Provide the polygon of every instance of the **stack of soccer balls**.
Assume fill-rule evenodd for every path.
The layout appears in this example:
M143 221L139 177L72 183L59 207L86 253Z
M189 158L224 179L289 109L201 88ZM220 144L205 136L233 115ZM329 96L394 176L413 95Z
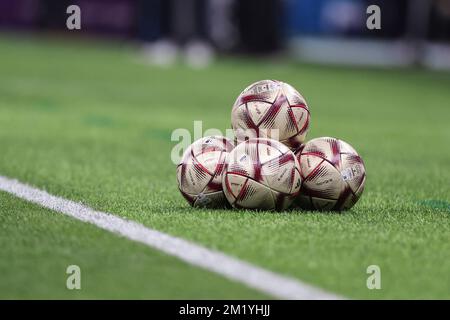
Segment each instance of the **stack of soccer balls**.
M233 206L237 208L281 211L293 206L307 210L334 210L341 211L351 208L358 200L364 190L365 178L365 169L363 161L356 151L347 143L339 139L327 137L317 138L304 143L309 128L310 114L308 106L303 96L289 84L272 80L263 80L250 85L239 95L232 109L231 120L235 138L234 142L224 137L216 136L206 137L196 141L186 150L180 163L177 167L177 175L179 190L188 202L193 206L213 208Z

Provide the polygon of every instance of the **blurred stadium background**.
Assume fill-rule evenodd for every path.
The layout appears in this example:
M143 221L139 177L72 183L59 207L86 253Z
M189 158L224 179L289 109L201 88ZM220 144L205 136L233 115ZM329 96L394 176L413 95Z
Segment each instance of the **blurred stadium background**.
M450 248L449 147L450 79L450 65L450 0L94 0L0 0L0 176L13 178L58 195L220 251L269 270L298 279L349 298L450 298ZM231 104L242 89L250 83L265 78L282 79L302 91L311 107L312 121L308 139L324 135L335 136L351 143L364 158L369 176L365 193L353 211L341 215L289 213L283 214L196 210L189 207L177 190L174 164L169 159L175 143L172 137L175 128L191 128L200 119L204 128L228 129ZM174 258L33 205L0 191L0 298L264 298L268 296L214 274L187 265ZM73 263L80 266L87 278L78 292L66 290L66 268ZM383 290L368 290L366 268L374 263L383 269ZM381 30L367 30L367 6L378 5L381 9ZM68 5L78 5L81 10L81 30L67 30Z
M160 64L170 64L181 49L195 66L207 65L215 56L224 54L271 55L284 53L306 62L333 63L386 66L400 66L419 65L437 69L450 68L450 0L248 0L69 0L0 0L0 28L4 31L63 33L71 32L83 36L111 38L118 40L131 40L142 44L149 61ZM82 30L75 32L66 29L67 7L73 3L81 8ZM368 30L366 26L366 7L374 4L381 8L381 30Z

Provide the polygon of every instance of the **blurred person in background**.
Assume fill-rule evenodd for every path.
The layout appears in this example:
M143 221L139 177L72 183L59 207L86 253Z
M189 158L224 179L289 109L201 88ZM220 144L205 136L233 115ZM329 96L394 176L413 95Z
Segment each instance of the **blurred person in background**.
M210 8L211 0L141 0L139 7L140 22L139 25L139 34L140 38L144 43L144 53L150 62L159 65L169 65L175 62L180 52L182 52L185 60L188 65L195 67L203 67L208 65L213 60L214 54L214 49L208 31L208 15Z
M208 6L210 1L206 0L141 0L138 10L140 16L139 31L140 38L144 43L144 54L148 58L149 62L160 65L168 65L175 62L180 51L182 50L186 62L193 67L202 67L206 66L213 60L214 54L214 50L208 32Z
M243 1L227 0L141 0L139 8L140 21L139 28L139 36L144 43L144 54L151 63L162 65L171 65L182 51L185 60L191 67L205 67L213 60L216 50L224 52L236 51L254 54L263 54L275 52L281 48L282 10L281 1L275 0L249 0Z

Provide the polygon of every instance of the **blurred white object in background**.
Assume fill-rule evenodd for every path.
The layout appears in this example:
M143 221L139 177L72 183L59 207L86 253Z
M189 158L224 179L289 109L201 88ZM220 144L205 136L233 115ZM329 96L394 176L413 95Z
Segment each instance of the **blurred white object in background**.
M169 66L175 63L178 56L179 49L175 43L169 40L160 40L153 43L148 43L143 45L143 53L145 61L148 63L159 66Z
M365 11L364 3L346 0L335 0L324 4L321 17L321 25L331 33L339 33L359 30L365 23Z
M184 58L187 65L193 68L198 69L205 68L209 66L213 61L215 56L215 52L212 46L208 43L203 41L197 40L192 41L188 42L184 50Z
M423 64L427 67L438 70L440 69L445 70L450 70L450 45L441 43L430 43L425 47L423 60Z
M209 0L207 18L207 27L212 41L219 50L231 50L238 43L239 31L234 19L234 5L235 0Z
M292 53L294 57L303 61L317 63L336 64L386 67L411 65L415 59L415 52L413 47L405 41L385 40L376 40L324 37L320 38L316 37L304 37L291 40L290 47Z

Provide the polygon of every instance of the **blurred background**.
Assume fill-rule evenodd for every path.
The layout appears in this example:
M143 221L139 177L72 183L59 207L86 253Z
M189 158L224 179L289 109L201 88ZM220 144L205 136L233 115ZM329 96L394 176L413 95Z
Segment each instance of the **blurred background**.
M450 69L450 0L240 0L41 0L0 0L0 30L24 33L59 33L64 36L99 37L123 41L131 41L139 44L146 59L151 63L164 65L173 63L181 55L188 64L197 67L206 66L218 56L233 54L266 56L271 55L287 55L305 62L386 66L402 66L417 65L437 69ZM69 5L78 5L81 10L81 30L67 31L66 22L69 15L66 11ZM378 5L381 10L381 29L369 30L365 24L369 15L366 11L369 5Z

